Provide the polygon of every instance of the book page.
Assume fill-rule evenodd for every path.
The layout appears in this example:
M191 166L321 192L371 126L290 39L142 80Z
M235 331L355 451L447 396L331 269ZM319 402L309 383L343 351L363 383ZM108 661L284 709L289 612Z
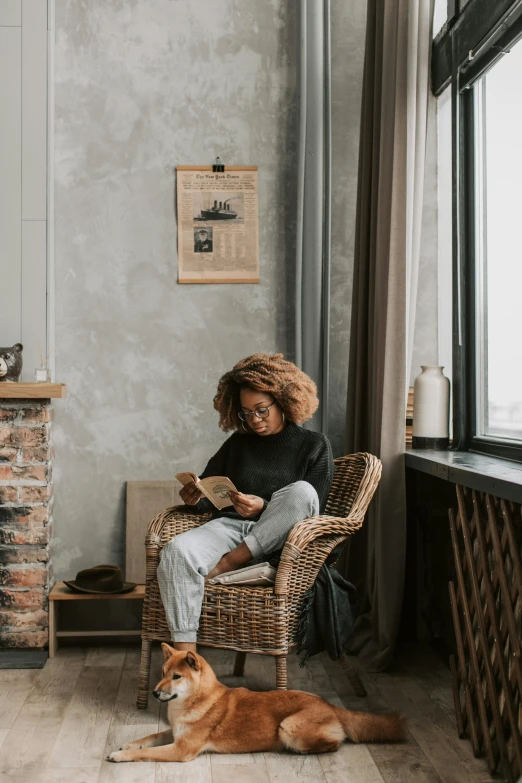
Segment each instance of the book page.
M229 497L229 492L232 491L238 492L232 481L226 477L219 476L217 477L208 477L202 480L198 485L204 492L206 496L219 510L229 506L233 505Z
M192 482L193 481L197 481L198 478L196 474L189 472L184 472L175 474L175 478L184 486Z

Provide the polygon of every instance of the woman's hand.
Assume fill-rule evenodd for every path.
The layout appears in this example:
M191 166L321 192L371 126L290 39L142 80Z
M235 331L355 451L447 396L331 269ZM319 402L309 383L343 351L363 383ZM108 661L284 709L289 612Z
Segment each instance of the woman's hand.
M264 502L262 498L254 495L244 494L240 492L234 492L230 491L229 496L235 509L243 518L252 518L258 516L262 511L264 507Z
M196 482L192 481L182 487L179 494L181 498L186 505L192 506L197 504L202 495L201 491L198 488Z

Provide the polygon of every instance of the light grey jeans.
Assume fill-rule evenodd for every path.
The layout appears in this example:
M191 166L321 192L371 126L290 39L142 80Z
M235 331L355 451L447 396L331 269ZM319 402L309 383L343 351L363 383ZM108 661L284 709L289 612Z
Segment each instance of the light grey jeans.
M257 521L228 518L217 518L177 536L164 546L157 572L161 596L173 642L196 642L204 590L204 578L225 554L245 542L256 559L282 548L288 534L295 523L319 513L319 500L315 488L306 481L298 481L275 492L265 510Z

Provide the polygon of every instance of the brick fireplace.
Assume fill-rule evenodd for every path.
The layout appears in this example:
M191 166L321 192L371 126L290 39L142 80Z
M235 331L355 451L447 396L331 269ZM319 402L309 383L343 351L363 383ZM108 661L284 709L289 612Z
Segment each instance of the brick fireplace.
M53 410L50 397L65 397L65 387L60 384L12 384L0 383L0 648L15 650L41 650L48 645L48 595L53 582L51 546L53 525L52 513L53 504L52 462L53 458L52 435ZM20 396L28 393L39 396L29 397Z

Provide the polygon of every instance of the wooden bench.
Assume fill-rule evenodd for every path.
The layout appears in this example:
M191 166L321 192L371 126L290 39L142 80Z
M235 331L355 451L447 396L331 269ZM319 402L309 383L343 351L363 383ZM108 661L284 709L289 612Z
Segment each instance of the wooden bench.
M143 600L145 595L145 585L137 585L132 591L125 593L98 594L73 592L63 582L59 582L54 585L49 596L49 658L55 657L57 647L57 638L62 637L89 637L130 636L141 636L141 630L101 630L61 631L57 629L57 611L56 602L61 601L110 600Z

